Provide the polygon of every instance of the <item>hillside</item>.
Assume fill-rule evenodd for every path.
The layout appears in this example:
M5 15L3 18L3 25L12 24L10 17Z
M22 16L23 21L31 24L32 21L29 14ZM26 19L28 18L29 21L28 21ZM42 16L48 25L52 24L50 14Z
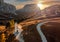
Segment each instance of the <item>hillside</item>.
M4 3L4 1L0 0L0 19L4 19L11 18L15 17L16 14L15 13L16 9L15 6L12 5L7 3Z
M41 11L41 14L46 17L49 17L60 16L60 5L55 5L48 7Z
M41 16L40 11L40 9L34 4L28 4L24 6L24 8L17 10L16 13L17 13L20 20L23 19L28 19L32 18L33 19L39 16Z

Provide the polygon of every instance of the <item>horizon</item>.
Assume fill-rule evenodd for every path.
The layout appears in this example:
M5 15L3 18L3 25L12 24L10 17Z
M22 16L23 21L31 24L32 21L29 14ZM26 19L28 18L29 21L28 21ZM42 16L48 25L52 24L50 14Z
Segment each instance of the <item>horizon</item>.
M25 5L30 4L36 4L36 5L40 3L44 6L43 7L42 9L46 9L44 8L51 6L53 4L54 5L55 4L59 4L60 2L60 0L4 0L4 2L11 4L17 7L15 8L18 9L22 9Z

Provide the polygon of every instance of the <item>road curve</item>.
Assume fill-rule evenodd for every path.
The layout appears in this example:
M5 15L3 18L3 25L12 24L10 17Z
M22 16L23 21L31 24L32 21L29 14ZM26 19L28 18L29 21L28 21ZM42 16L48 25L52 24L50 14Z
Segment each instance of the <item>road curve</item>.
M43 23L39 23L36 28L41 38L42 42L47 42L47 40L41 29L41 26L45 23L47 23L45 22Z
M17 37L15 38L19 40L19 42L24 42L23 35L20 33L24 30L22 30L22 26L17 24L16 22L15 25L15 30L13 34Z

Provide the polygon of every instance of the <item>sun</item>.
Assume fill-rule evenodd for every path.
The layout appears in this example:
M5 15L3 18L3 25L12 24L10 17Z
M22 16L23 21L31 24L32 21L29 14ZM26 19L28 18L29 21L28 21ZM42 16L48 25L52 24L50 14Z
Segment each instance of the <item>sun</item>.
M42 3L38 3L37 5L41 10L45 7L44 6Z
M37 7L41 9L39 10L42 10L46 8L52 6L50 5L41 3L40 1L38 4L37 2Z
M41 4L37 4L38 7L41 7L43 5Z

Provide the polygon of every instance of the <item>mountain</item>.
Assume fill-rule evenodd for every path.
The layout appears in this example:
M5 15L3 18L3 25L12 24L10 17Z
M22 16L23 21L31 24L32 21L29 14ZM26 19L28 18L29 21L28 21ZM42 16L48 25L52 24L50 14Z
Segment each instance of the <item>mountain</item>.
M15 6L11 5L12 4L5 3L1 0L0 1L0 19L4 19L11 18L15 17L16 14L15 13L16 9Z
M41 11L42 16L45 17L51 17L58 16L56 17L60 16L60 5L55 5L48 7Z
M24 8L17 10L16 13L17 13L20 20L22 19L35 18L36 18L41 15L40 13L40 9L38 8L36 4L28 4L24 6Z

